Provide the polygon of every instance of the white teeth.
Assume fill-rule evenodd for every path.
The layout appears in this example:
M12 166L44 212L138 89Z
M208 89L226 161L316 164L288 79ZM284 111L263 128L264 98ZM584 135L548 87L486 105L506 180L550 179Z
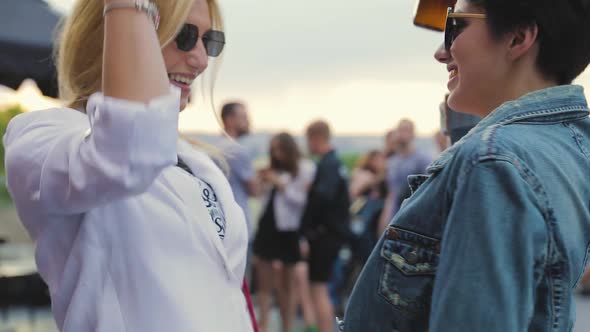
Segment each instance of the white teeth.
M169 76L171 80L173 80L183 84L191 85L193 81L193 80L180 75L170 74Z

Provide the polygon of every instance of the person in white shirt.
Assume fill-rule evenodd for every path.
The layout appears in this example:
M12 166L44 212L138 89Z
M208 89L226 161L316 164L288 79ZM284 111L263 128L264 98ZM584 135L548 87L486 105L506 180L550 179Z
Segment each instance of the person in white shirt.
M244 102L228 102L223 105L220 114L224 132L223 137L216 146L222 151L229 168L228 179L236 200L243 210L245 215L249 233L249 239L253 238L251 214L249 203L249 198L259 195L259 185L253 163L253 158L255 154L251 146L247 143L250 131L250 119L247 107Z
M69 107L27 113L12 119L5 136L7 184L21 219L35 243L38 270L49 286L53 313L60 331L69 332L167 331L186 332L234 331L251 332L253 328L241 288L246 261L247 233L243 215L222 172L202 149L195 149L178 136L178 114L188 103L192 82L207 68L209 56L218 56L225 44L216 0L78 0L61 33L58 63L60 90Z
M300 253L300 235L299 231L302 216L307 200L308 189L315 175L315 165L312 161L302 158L300 151L293 136L287 133L280 133L272 137L270 144L270 167L259 172L262 183L267 185L268 189L267 197L263 201L264 210L261 215L253 245L253 251L255 258L256 273L259 289L257 298L260 309L260 327L262 332L268 331L268 318L272 292L276 289L282 324L282 331L291 331L296 313L297 295L301 294L309 296L301 298L307 324L314 324L314 318L308 315L313 313L309 304L311 300L307 280L305 265Z

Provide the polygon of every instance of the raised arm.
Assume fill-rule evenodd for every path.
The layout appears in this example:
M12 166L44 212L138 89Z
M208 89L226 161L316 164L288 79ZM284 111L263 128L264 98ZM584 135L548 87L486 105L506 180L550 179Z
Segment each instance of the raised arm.
M102 82L102 88L105 96L146 103L156 97L167 94L169 90L169 82L160 46L153 23L145 12L139 11L134 8L118 8L110 10L105 14L104 21L103 77ZM133 3L133 0L104 0L105 8L110 8L121 3Z
M97 92L90 97L86 105L86 114L69 109L48 110L24 114L15 118L10 124L5 135L7 184L19 210L39 207L51 214L73 214L82 213L103 204L145 192L164 168L176 163L178 115L180 108L180 91L169 87L162 54L153 25L145 13L132 9L113 9L105 15L103 67L103 93ZM105 0L105 4L116 2Z

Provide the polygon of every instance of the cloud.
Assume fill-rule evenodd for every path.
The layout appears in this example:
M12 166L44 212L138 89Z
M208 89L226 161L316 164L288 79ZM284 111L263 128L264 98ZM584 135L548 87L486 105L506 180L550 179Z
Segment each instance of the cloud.
M426 81L401 83L379 80L360 80L328 84L320 81L303 86L291 86L275 94L250 95L247 102L252 115L254 129L277 130L288 130L296 134L301 133L309 122L317 118L323 118L330 122L337 133L373 134L379 135L391 128L402 118L411 118L417 122L417 129L420 134L430 134L438 128L439 122L438 106L445 92L445 85ZM215 121L215 115L208 104L200 102L181 114L181 130L194 130L210 132L219 131L219 127Z
M433 53L442 41L443 35L413 26L412 22L415 0L299 0L295 1L275 0L222 0L221 4L226 24L227 43L215 91L216 101L227 99L241 98L250 104L255 127L262 129L284 129L301 130L312 118L323 117L331 120L336 131L354 133L382 132L401 117L409 117L417 121L418 131L429 134L438 124L437 108L444 93L447 76L445 68L434 60ZM210 106L198 101L193 107L181 116L181 129L217 131L218 127ZM71 6L74 0L48 0L61 9ZM590 89L590 69L577 82Z
M227 0L222 3L226 19L228 42L221 76L231 73L233 84L249 83L253 80L271 82L273 87L282 87L294 81L329 80L346 80L352 78L369 79L427 80L432 78L430 70L409 71L408 68L431 68L436 65L432 56L436 47L442 40L442 35L412 26L412 19L414 4L412 0L385 0L363 1L339 0L260 1L248 0Z

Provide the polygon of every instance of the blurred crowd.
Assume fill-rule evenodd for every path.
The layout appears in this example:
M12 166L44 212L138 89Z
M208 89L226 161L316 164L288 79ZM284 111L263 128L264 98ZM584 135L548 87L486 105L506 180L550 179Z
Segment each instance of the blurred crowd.
M224 130L228 137L222 147L229 166L229 178L237 200L246 214L251 237L249 270L250 282L258 309L258 322L262 332L273 332L269 327L270 313L274 305L279 310L283 332L294 331L295 325L302 325L302 332L331 332L335 323L333 317L342 317L347 298L379 238L406 198L412 194L408 181L408 176L426 173L428 165L437 157L417 148L415 122L404 118L383 135L383 146L359 154L353 169L346 169L336 158L329 124L324 121L311 122L304 134L308 153L298 143L293 133L281 132L272 136L268 144L268 161L256 169L252 153L244 142L250 132L250 121L246 103L234 102L224 105L221 112ZM442 128L431 137L439 154L468 132L480 118L453 112L444 101L441 105ZM581 279L579 293L590 296L590 269ZM251 210L251 200L259 201L261 208L255 217ZM451 129L446 125L452 119Z
M332 143L332 135L329 123L320 120L310 123L304 134L307 147L300 147L293 133L281 132L272 136L268 144L268 162L254 163L254 155L245 142L250 131L250 120L246 103L233 101L222 106L221 117L227 137L221 145L229 167L229 180L237 200L247 217L251 240L249 272L250 282L258 309L258 321L262 332L269 331L269 314L274 304L279 309L283 331L293 331L298 315L303 323L303 331L332 331L335 315L341 317L348 296L357 277L380 236L405 199L411 195L407 182L408 175L423 174L434 157L418 148L416 142L415 123L405 118L384 134L382 146L360 153L351 170L343 166ZM450 138L439 131L432 138L440 153L450 145ZM259 214L251 212L251 200L259 202Z

